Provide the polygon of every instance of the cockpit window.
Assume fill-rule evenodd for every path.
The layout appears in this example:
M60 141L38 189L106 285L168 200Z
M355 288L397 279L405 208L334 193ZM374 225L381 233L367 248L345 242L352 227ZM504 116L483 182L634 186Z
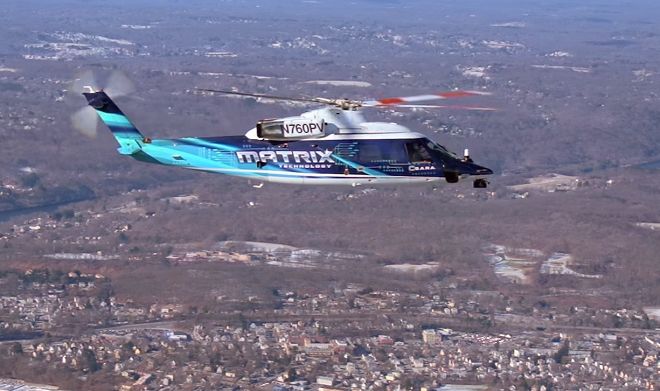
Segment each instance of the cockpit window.
M425 163L433 161L432 157L423 140L415 140L406 143L406 150L408 154L409 161L413 163Z
M359 160L363 162L367 162L380 161L384 159L383 154L378 144L371 142L373 143L362 143L359 147Z
M403 149L400 143L385 143L369 141L370 142L361 142L359 146L359 161L367 163L390 163L388 164L402 163L406 163L406 157Z
M450 158L457 158L457 156L448 150L443 146L439 144L430 141L427 142L427 147L432 151L438 152L443 156L441 157Z

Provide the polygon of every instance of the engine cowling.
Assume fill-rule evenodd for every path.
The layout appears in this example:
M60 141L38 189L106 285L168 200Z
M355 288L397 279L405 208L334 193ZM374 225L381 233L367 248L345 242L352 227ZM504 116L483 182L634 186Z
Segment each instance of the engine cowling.
M257 136L264 139L284 141L287 140L294 140L321 137L325 135L326 124L323 120L317 121L308 118L300 117L290 117L290 118L266 120L259 121L256 126Z

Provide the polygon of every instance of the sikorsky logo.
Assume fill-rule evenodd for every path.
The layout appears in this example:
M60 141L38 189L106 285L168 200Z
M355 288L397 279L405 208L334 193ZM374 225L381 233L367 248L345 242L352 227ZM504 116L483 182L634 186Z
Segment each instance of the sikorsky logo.
M409 171L414 172L421 171L425 171L436 170L436 168L434 165L430 165L416 166L412 165L410 166L409 167Z
M295 163L299 164L304 163L310 164L315 163L335 163L331 156L333 151L258 151L238 151L236 153L239 163L256 163L260 161L263 162L284 163Z

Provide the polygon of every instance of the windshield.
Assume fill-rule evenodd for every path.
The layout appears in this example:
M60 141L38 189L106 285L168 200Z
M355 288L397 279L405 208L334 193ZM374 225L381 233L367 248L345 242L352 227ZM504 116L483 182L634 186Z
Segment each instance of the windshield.
M441 159L446 159L447 158L454 159L458 159L457 155L456 155L448 150L443 146L439 144L433 142L429 140L427 143L427 147L433 152L439 153Z

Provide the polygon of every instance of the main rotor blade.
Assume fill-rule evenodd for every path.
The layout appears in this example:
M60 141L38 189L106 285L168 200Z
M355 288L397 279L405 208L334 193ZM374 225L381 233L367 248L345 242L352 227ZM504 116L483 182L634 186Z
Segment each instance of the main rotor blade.
M474 96L479 96L492 95L488 92L464 90L458 90L454 91L442 92L439 93L422 95L403 97L398 97L386 98L375 100L366 101L362 102L362 107L385 106L392 106L410 103L433 100L439 100L460 98Z
M250 93L240 92L236 91L224 90L209 89L197 88L197 90L201 91L231 95L243 96L259 98L288 101L302 102L313 103L327 103L324 99L316 98L299 98L279 96L266 94Z
M396 105L390 105L370 106L366 106L366 108L379 108L383 109L408 108L441 109L466 110L475 111L497 111L497 108L487 107L472 106L458 105L427 105L405 104L400 104Z

